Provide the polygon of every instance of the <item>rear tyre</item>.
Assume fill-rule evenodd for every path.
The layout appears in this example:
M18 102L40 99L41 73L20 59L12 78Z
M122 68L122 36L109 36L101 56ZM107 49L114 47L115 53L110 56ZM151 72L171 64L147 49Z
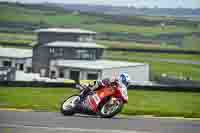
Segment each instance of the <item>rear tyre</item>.
M78 95L73 95L69 97L61 103L61 105L60 109L61 113L65 116L69 116L74 115L75 111L76 104L80 101L80 96Z
M109 100L101 107L100 112L100 116L103 118L111 118L113 117L119 113L120 113L123 108L123 101L120 99L116 99L114 103L115 104L111 104L111 100L110 102L111 99Z

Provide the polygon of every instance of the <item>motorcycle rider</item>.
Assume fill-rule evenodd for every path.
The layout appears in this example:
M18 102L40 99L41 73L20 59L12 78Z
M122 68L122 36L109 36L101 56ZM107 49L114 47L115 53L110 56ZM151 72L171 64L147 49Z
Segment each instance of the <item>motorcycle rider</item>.
M79 104L76 106L78 110L81 110L86 113L92 113L90 109L89 109L87 105L83 104L82 105L82 101L84 101L84 98L91 92L93 92L101 87L104 87L109 86L113 83L115 83L120 86L120 87L122 90L122 95L123 95L128 99L127 91L127 87L130 81L130 79L128 73L122 73L119 77L119 78L113 80L115 81L111 81L111 80L107 78L102 80L97 80L94 85L95 86L89 87L90 86L81 89L82 92L80 96L80 104Z
M92 91L92 92L98 89L99 88L109 86L112 84L110 83L116 83L122 88L123 92L127 94L127 87L130 81L130 77L129 77L128 73L124 73L120 74L119 78L115 79L114 80L114 81L111 80L107 78L103 79L104 80L99 80L95 81L94 86L90 87L86 87L83 91L84 91L81 96L81 99L85 99L84 98L88 93Z

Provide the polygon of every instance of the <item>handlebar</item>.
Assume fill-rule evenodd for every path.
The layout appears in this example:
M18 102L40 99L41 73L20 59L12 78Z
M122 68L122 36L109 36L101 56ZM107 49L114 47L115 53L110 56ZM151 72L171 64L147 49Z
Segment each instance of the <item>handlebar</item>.
M81 89L79 90L81 91L88 88L88 86L85 86L80 84L76 84L75 86L77 89Z

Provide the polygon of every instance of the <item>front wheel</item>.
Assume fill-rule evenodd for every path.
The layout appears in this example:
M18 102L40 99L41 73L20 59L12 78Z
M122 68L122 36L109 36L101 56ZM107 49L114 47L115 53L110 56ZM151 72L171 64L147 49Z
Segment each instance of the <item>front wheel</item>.
M100 112L100 116L103 118L111 118L119 113L120 113L123 108L123 101L121 99L117 99L113 100L112 98L109 100L101 107Z
M80 96L78 95L73 95L69 97L61 103L61 105L60 110L63 115L68 116L73 115L75 113L75 109L74 111L76 105L80 100Z

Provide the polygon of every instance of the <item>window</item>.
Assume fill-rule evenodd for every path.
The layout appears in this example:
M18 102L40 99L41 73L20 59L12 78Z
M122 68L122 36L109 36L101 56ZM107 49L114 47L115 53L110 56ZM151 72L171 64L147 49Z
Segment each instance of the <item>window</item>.
M51 53L49 54L53 54L55 50L53 49L55 48L50 48L49 52Z
M45 77L46 73L46 69L42 68L41 70L40 68L40 75L41 77Z
M31 73L32 72L32 68L31 67L27 67L26 69L26 73Z
M93 41L93 37L92 36L84 35L86 36L82 35L78 38L78 41L83 42L92 42Z
M56 72L55 71L51 71L50 76L51 79L55 79L56 77Z
M55 52L55 56L63 56L64 55L64 51L63 48L57 48Z
M88 50L78 50L76 51L77 55L77 58L80 59L89 59L89 54Z
M80 71L72 71L74 70L70 71L70 79L77 81L79 80L80 75Z
M22 71L24 70L24 64L20 64L19 66L19 70Z
M96 59L96 55L94 51L90 50L87 50L83 49L81 50L77 50L76 52L77 54L76 59L90 60L92 60Z
M3 61L3 66L6 67L11 67L12 66L12 62L10 61Z
M60 70L59 75L60 78L64 78L64 71L62 70Z
M64 49L62 48L50 48L50 54L52 54L52 55L57 57L58 56L64 56Z
M87 75L87 79L90 80L97 80L98 78L98 74L96 73L88 73Z

